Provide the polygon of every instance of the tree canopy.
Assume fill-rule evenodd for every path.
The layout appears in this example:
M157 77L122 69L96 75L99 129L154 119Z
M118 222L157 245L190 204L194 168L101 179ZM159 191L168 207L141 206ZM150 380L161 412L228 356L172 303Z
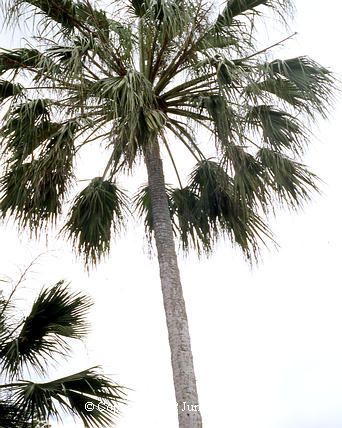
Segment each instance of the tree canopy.
M50 222L55 223L75 181L74 158L85 145L105 142L109 158L101 177L96 177L76 196L64 228L65 235L75 242L87 263L94 263L108 252L112 234L119 231L125 220L131 198L124 194L116 182L121 173L134 168L149 139L156 138L170 157L180 181L172 146L176 140L192 153L195 162L188 181L167 189L174 234L180 238L184 250L192 247L208 253L219 236L227 236L240 247L248 258L258 254L260 243L272 237L263 217L276 203L297 207L309 198L310 191L317 189L317 178L300 160L311 137L307 121L319 115L325 117L331 102L335 84L331 72L308 57L267 60L268 48L258 50L254 34L255 21L269 8L282 18L291 13L291 1L251 0L229 0L219 12L214 4L187 0L136 0L112 2L101 9L101 2L62 0L14 0L5 6L9 23L21 16L34 17L38 29L32 43L23 48L0 52L0 98L6 111L1 126L2 149L7 167L0 183L1 193L0 208L3 216L13 215L21 228L28 227L35 233ZM148 187L143 187L133 200L139 213L144 216L148 234L153 233ZM214 138L201 141L204 130Z

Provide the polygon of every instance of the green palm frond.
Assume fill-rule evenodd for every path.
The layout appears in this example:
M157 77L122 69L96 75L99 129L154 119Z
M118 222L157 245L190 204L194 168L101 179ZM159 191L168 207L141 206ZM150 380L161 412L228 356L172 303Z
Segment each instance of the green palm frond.
M264 142L274 150L288 149L294 153L297 154L302 152L306 144L308 137L307 132L302 124L292 115L276 108L272 106L264 105L260 105L251 107L246 118L249 126L255 131L257 127L261 127Z
M238 17L241 15L247 15L251 13L253 14L258 13L256 9L260 6L265 6L269 8L274 9L281 14L290 11L292 2L288 0L282 0L275 2L268 0L228 0L226 6L222 12L221 12L216 21L216 29L220 29L225 27L229 27L233 24L233 19Z
M94 264L109 252L112 232L117 233L123 224L123 213L127 208L126 197L116 184L105 180L101 177L97 177L77 196L70 211L69 218L63 229L69 238L73 240L74 244L78 246L78 250L80 254L84 254L86 264L90 263Z
M200 255L202 251L202 248L205 253L210 253L212 249L212 240L210 224L202 209L200 198L198 194L189 187L186 187L181 189L174 189L171 196L172 218L175 228L176 236L178 235L184 251L188 251L190 247L195 248Z
M51 288L42 290L32 307L30 314L24 320L19 331L5 341L0 346L0 358L4 372L12 378L23 372L23 366L31 365L40 372L45 372L46 357L50 357L54 354L60 352L64 353L68 348L64 338L80 338L87 334L87 325L85 321L85 316L91 304L90 299L79 293L72 293L68 291L67 286L60 282Z
M240 246L246 257L250 259L257 256L260 244L267 240L272 240L271 233L259 215L254 212L253 206L257 197L264 203L266 196L262 194L265 184L262 180L262 168L260 163L259 170L260 175L257 179L248 175L249 182L244 176L243 187L227 174L224 168L215 162L206 160L198 163L191 175L189 185L181 189L167 188L167 197L175 236L179 237L184 251L188 251L192 246L200 255L203 251L210 254L215 243L220 236L228 236L232 241ZM135 198L135 205L140 216L144 216L147 235L150 241L153 230L153 216L148 186L142 188ZM245 199L241 199L244 191ZM262 190L258 187L262 185ZM258 163L255 159L254 164ZM251 187L247 188L248 183Z
M272 92L281 97L284 92L283 98L288 101L296 107L300 107L306 111L309 115L313 115L316 111L324 116L331 103L335 84L332 78L331 72L311 59L303 56L285 60L275 60L264 65L266 73L269 77L264 84L264 89Z
M12 298L24 278L24 273L8 297L4 299L0 292L0 362L4 379L8 382L0 385L0 428L50 428L49 420L61 421L65 412L79 419L89 428L111 426L119 414L119 406L126 402L126 388L120 386L102 374L98 366L62 378L42 383L19 379L33 369L40 374L47 374L47 365L59 355L65 357L70 355L69 339L83 339L87 333L89 325L85 319L92 303L90 298L82 293L70 291L69 286L62 281L50 288L43 288L34 302L29 314L20 321Z
M10 393L12 399L20 409L20 417L30 417L32 414L43 420L48 420L52 417L60 419L60 409L72 415L80 418L86 427L106 427L111 425L118 414L118 405L125 402L125 397L124 388L116 384L104 376L98 373L97 366L66 377L45 383L36 383L25 381L4 385L0 388L6 388ZM85 403L91 403L93 408L88 404L88 408Z
M85 31L91 34L95 31L108 38L110 22L105 11L99 9L87 1L75 0L58 0L58 3L48 0L15 0L8 3L7 9L9 12L7 19L14 19L26 11L27 7L33 7L36 14L50 21L51 25L59 24L62 31L68 35L77 29Z
M47 99L37 99L33 100L28 100L18 105L14 104L9 109L3 120L3 125L0 130L0 137L3 151L7 154L12 153L14 157L23 160L36 149L42 139L41 137L45 137L48 133L46 128L50 128L50 108L51 101Z
M204 106L213 120L218 138L223 142L225 142L232 137L232 133L231 126L232 122L230 119L232 115L232 109L228 106L226 101L224 97L219 95L214 95L212 96L203 98L202 102Z
M227 169L234 171L233 181L235 197L242 202L241 203L254 209L260 206L266 211L268 202L272 199L267 187L269 178L266 173L264 167L255 156L245 151L243 147L232 144L225 145L225 151L223 154L223 163Z
M29 227L31 231L37 233L41 227L50 220L54 221L61 210L61 205L69 189L73 174L74 136L78 125L74 122L69 122L63 125L43 122L26 134L19 133L7 142L8 149L13 147L13 162L10 167L0 181L0 187L2 195L0 202L0 208L3 218L8 214L14 214L21 228ZM26 156L35 149L41 141L46 141L38 155L30 161L26 161ZM18 126L25 126L23 123Z
M233 18L247 12L253 11L253 9L261 5L266 5L270 3L269 0L233 0L231 1L227 1L227 5L217 18L215 26L216 31L224 27L230 27L233 22Z
M4 52L0 53L0 75L7 71L12 70L16 70L22 67L34 67L32 68L40 67L42 57L40 52L36 49L24 48L13 50L9 52Z
M271 239L271 233L262 219L253 209L239 198L236 197L235 189L233 180L219 164L210 160L206 160L199 163L192 173L189 186L192 189L198 194L202 216L206 218L210 227L213 241L215 241L219 235L228 235L232 242L238 244L248 259L258 254L260 242L264 243L265 239Z
M269 176L270 188L275 191L280 202L285 202L294 208L301 206L303 202L309 199L311 191L318 191L317 184L318 179L316 175L310 172L305 165L298 163L277 151L267 148L263 148L258 151L257 156L260 162L266 170Z
M2 103L5 99L23 94L23 89L22 85L18 84L14 84L8 81L0 80L0 103Z
M63 28L70 30L74 28L75 24L76 4L71 0L59 0L58 7L55 3L48 0L16 0L10 3L12 3L9 9L13 14L19 10L23 7L32 6L38 9L40 13L42 13L50 19L62 25Z

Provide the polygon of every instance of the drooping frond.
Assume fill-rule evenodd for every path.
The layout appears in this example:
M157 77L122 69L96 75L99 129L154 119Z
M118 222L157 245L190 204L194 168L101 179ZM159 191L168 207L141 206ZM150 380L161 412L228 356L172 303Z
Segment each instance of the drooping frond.
M16 49L12 51L8 52L4 52L0 53L0 74L4 73L11 70L16 70L21 68L30 67L36 68L41 66L41 53L36 49L24 48Z
M12 152L12 161L4 176L0 179L0 187L2 195L0 202L0 209L3 217L10 214L15 216L20 227L29 227L31 231L37 233L41 227L50 220L54 221L61 210L62 203L69 189L73 174L74 137L78 124L74 122L68 122L64 124L55 124L45 120L36 126L23 122L16 122L17 119L10 119L9 132L12 124L17 127L7 141L7 150ZM37 155L32 154L38 145L45 142ZM27 126L27 130L24 134L20 128ZM31 155L29 160L26 158Z
M43 420L48 420L52 417L60 419L60 409L72 415L80 418L86 427L105 427L110 426L118 414L118 405L125 401L125 395L123 387L116 384L104 376L98 373L97 366L66 377L45 383L37 383L24 381L1 386L10 392L12 399L20 409L20 417L28 417L34 415ZM85 403L92 403L92 405Z
M105 180L100 177L96 177L76 198L70 212L69 218L63 229L66 234L78 247L79 253L84 255L86 264L96 264L103 257L108 254L109 251L112 232L117 233L123 224L123 215L126 208L126 199L124 193L120 190L116 184Z
M12 378L22 373L24 367L30 365L37 370L41 372L45 371L46 358L51 356L56 353L63 352L68 348L64 338L80 338L87 334L87 325L85 321L85 316L91 303L87 297L79 293L71 293L63 283L59 282L53 288L42 290L32 307L30 314L26 317L20 329L0 345L0 358L4 372Z
M0 104L6 99L10 97L12 97L20 95L23 93L23 87L19 84L14 84L8 81L0 80Z
M302 124L292 115L281 110L279 110L272 106L263 105L259 105L250 108L247 117L247 122L251 129L258 132L257 128L261 128L262 132L262 140L274 150L279 151L286 148L296 154L303 152L308 137L307 132Z
M231 118L232 116L231 109L228 105L224 97L220 95L213 95L209 97L204 97L202 101L204 106L213 120L216 133L218 137L222 142L226 142L228 140L232 137L232 132L231 128L232 124Z
M178 234L184 251L188 251L192 247L196 249L199 255L202 251L202 249L207 253L211 252L213 243L212 240L210 224L202 209L201 204L200 197L197 192L188 187L180 189L174 189L171 196L172 218L175 227L176 237Z
M227 173L223 167L212 161L206 160L198 163L191 175L189 185L182 189L167 189L167 194L174 234L180 238L183 248L186 252L190 247L195 248L200 255L202 251L210 253L217 239L221 236L228 236L232 242L239 245L248 259L258 255L260 242L271 239L271 234L261 217L254 212L254 196L249 203L248 199L242 199L242 192L239 193L233 179ZM148 187L144 187L136 197L135 203L140 215L144 215L146 228L149 235L153 232L153 216ZM259 189L252 189L257 193Z
M265 8L274 10L281 18L291 14L292 4L291 0L283 0L275 2L270 0L227 0L224 8L218 15L212 25L210 25L199 40L197 47L198 51L206 52L221 48L228 49L231 53L244 54L253 49L252 33L253 21L253 17L257 15L261 15Z
M58 23L61 27L62 31L70 32L76 29L90 32L96 30L97 30L103 35L107 34L109 23L105 12L91 5L91 3L87 1L75 0L60 0L56 1L50 0L16 0L9 2L7 9L9 13L8 19L13 19L17 17L17 15L23 13L27 7L33 7L36 13L50 20L53 24Z
M266 225L258 214L253 210L252 206L247 205L240 199L236 197L233 180L220 165L212 161L202 161L197 166L192 173L189 187L194 190L198 194L202 216L207 219L214 241L219 234L227 234L233 243L238 244L248 259L259 252L259 243L271 238L271 234Z
M269 5L271 2L268 0L231 0L233 1L228 1L225 7L222 12L218 16L216 21L215 26L216 31L218 31L225 27L228 28L232 25L234 18L244 13L249 12L253 12L255 8L261 5Z
M317 176L310 172L305 165L299 163L278 152L268 148L261 148L257 154L257 158L266 170L269 176L270 189L274 190L280 202L284 201L292 207L295 208L302 205L302 202L309 199L311 191L318 191L317 184Z
M332 96L335 86L331 72L311 59L303 56L285 60L275 60L262 66L266 78L257 85L260 89L274 94L300 110L304 110L308 114L312 116L317 112L325 117L327 109L331 106Z
M267 205L271 200L271 195L268 186L268 178L264 167L256 157L246 151L243 147L232 144L225 145L225 151L223 154L223 162L225 168L234 172L233 178L234 192L235 196L243 205L248 206L253 209L258 209L259 205L267 212Z

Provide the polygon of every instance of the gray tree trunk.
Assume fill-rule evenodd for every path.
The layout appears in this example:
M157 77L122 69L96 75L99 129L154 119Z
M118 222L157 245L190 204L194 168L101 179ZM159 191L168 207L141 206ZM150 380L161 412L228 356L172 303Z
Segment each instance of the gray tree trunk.
M169 209L166 194L162 163L159 152L158 143L151 143L146 150L145 159L147 169L153 219L154 234L158 256L163 299L166 318L171 355L171 359L176 400L178 408L179 428L202 428L202 421L198 403L198 397L192 356L188 323L176 255Z

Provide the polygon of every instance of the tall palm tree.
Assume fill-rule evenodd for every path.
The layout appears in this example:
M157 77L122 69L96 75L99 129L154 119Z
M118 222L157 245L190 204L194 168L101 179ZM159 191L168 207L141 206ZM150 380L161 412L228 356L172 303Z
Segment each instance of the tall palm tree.
M13 215L21 228L27 227L35 234L50 222L55 223L74 180L73 159L85 145L99 146L105 140L108 154L102 176L94 178L75 198L63 231L74 243L88 264L95 264L109 252L111 235L119 231L132 205L117 183L119 174L132 171L141 158L146 164L148 182L131 201L144 218L148 235L156 243L170 348L180 428L202 427L200 411L183 411L182 403L197 407L198 400L188 326L173 237L179 237L184 251L192 247L199 252L210 252L219 236L228 236L250 260L258 256L260 244L272 241L272 235L265 222L265 215L277 203L298 207L316 190L316 178L299 159L311 138L306 124L317 115L325 115L331 100L334 85L331 73L308 57L268 60L270 48L257 48L255 31L263 14L273 11L278 19L285 19L291 11L290 0L228 0L220 10L212 3L199 0L118 0L101 9L102 2L89 0L11 0L5 8L6 15L12 23L21 15L34 16L38 30L35 41L23 48L2 52L0 56L1 97L8 110L3 119L2 144L6 167L1 183L1 210L4 216ZM182 183L174 148L181 145L190 152L194 160L188 183ZM178 178L179 188L165 186L161 154L170 158Z
M0 378L3 382L0 386L0 428L49 428L48 422L51 418L59 420L67 413L79 419L89 428L111 426L118 413L118 405L125 401L124 389L100 373L97 366L62 378L42 383L23 379L34 370L39 376L47 374L48 365L59 355L66 357L70 352L69 339L83 339L89 330L85 318L91 303L90 299L83 294L71 292L62 281L50 288L46 288L41 291L32 306L30 313L24 318L20 319L13 303L13 296L18 284L7 299L0 294L0 361L1 365Z

